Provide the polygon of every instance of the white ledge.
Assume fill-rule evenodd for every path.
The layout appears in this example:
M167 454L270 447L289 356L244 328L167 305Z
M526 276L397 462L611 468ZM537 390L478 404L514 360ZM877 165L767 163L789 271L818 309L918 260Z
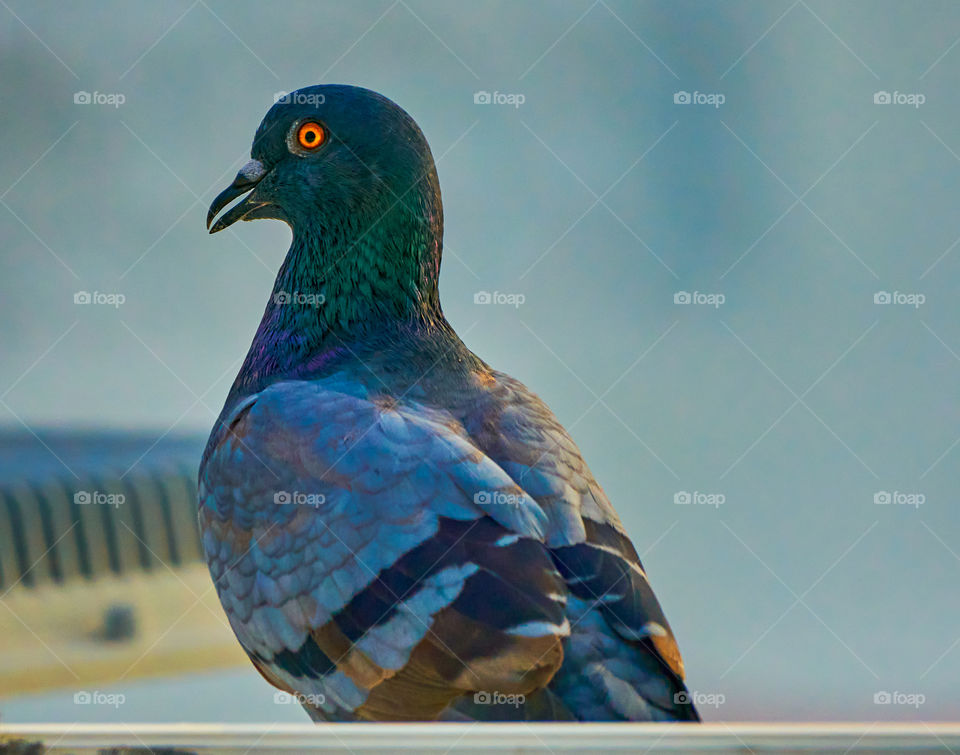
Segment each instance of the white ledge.
M34 724L0 725L0 744L17 739L44 743L49 753L84 753L109 748L181 748L188 752L251 753L270 751L371 753L400 751L474 753L497 752L593 752L612 751L689 753L798 752L835 753L877 752L916 753L960 751L960 723L859 723L602 724L596 723L568 724L245 724Z

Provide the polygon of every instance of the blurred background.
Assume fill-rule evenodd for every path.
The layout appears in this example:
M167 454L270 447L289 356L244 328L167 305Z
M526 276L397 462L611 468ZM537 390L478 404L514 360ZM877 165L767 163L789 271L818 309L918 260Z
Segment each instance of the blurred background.
M472 350L538 391L572 433L630 531L683 650L691 689L706 720L956 720L960 669L960 512L956 494L960 448L960 213L960 101L960 4L809 0L497 2L368 1L350 2L52 2L0 1L0 235L0 425L0 575L0 716L5 721L306 721L299 707L277 699L234 644L198 553L192 484L203 443L250 342L290 238L280 222L242 224L209 238L203 224L207 206L248 157L254 130L278 93L316 83L350 83L382 91L416 118L437 157L447 219L441 293L445 312Z

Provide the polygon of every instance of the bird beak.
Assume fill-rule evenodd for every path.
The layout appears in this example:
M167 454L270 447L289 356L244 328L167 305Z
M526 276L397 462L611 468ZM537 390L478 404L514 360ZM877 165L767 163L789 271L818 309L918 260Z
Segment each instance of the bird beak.
M254 210L269 203L251 201L250 196L235 205L218 220L213 224L214 219L219 212L233 200L253 190L267 172L262 163L256 160L249 160L240 170L232 183L213 200L208 212L206 224L210 234L223 230L237 221L242 219Z

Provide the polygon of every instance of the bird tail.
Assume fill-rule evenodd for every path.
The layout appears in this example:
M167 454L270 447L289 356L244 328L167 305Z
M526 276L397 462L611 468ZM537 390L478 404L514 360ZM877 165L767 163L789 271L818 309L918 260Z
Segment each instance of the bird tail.
M700 721L700 716L682 679L666 663L650 639L627 640L609 623L600 606L571 597L568 607L572 632L564 643L564 664L548 685L556 697L582 721Z

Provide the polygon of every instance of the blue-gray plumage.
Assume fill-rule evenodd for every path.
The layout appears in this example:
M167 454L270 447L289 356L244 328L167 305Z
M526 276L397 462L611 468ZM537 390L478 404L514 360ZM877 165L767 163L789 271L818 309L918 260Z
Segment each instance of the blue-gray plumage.
M349 86L315 86L297 92L273 106L256 132L251 160L212 205L207 223L213 233L241 219L278 218L290 225L294 235L258 331L204 452L199 479L199 518L209 567L231 626L254 664L270 683L295 695L317 720L697 720L696 710L686 699L682 662L673 635L620 520L568 434L547 407L521 383L487 365L463 344L442 315L437 289L442 239L442 210L437 176L429 147L415 122L395 104L374 92ZM229 201L247 195L215 221Z

